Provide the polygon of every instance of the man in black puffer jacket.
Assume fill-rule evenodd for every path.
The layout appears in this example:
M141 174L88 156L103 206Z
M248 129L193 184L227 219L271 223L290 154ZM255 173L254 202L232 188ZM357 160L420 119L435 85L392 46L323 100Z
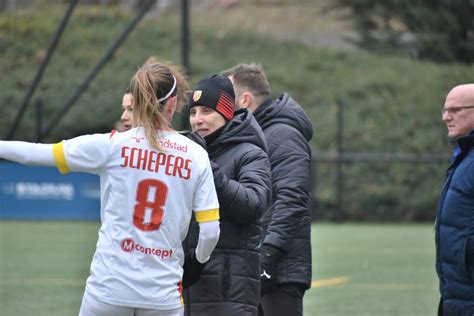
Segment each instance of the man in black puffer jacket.
M271 316L281 316L302 315L304 292L311 287L312 266L311 243L311 209L310 202L311 180L311 150L309 144L313 134L311 122L302 108L286 92L273 102L269 97L270 93L269 83L260 65L254 64L240 64L221 73L232 80L236 96L236 104L238 108L247 108L251 110L265 134L272 171L272 206L264 213L263 224L264 232L262 252L262 271L261 275L262 287L262 295L260 307L260 315Z
M231 81L225 76L211 76L200 81L195 88L189 108L191 128L204 137L212 168L220 207L220 239L209 260L203 268L200 278L195 284L184 290L185 316L256 316L258 312L260 285L260 246L262 235L261 217L271 202L271 174L270 165L266 151L266 143L262 130L251 113L245 109L234 112L234 92ZM198 238L198 224L193 218L184 245L187 252L194 253ZM199 274L199 267L195 265L196 269L185 269L185 278L183 283L187 283L187 274ZM192 265L192 258L188 258L188 264Z

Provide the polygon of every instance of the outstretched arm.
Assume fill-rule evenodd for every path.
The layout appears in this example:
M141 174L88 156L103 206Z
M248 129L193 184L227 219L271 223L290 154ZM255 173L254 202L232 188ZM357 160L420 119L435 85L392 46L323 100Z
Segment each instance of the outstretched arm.
M0 141L0 158L8 160L22 164L33 166L48 166L52 167L56 165L53 154L53 144L41 144L17 141Z

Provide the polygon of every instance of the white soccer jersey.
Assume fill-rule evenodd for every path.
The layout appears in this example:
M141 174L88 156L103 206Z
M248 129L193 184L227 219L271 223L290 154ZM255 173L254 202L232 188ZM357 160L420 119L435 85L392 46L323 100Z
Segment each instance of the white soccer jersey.
M218 203L211 169L207 153L202 147L176 132L164 132L160 146L162 150L156 150L149 145L142 128L136 128L123 133L98 134L82 136L53 145L53 155L59 170L63 173L70 171L88 172L100 175L101 193L101 226L96 250L91 265L91 273L87 281L86 291L106 303L141 308L164 309L174 309L182 306L180 285L184 256L181 242L187 234L192 209L196 214L196 218L202 222L218 219Z

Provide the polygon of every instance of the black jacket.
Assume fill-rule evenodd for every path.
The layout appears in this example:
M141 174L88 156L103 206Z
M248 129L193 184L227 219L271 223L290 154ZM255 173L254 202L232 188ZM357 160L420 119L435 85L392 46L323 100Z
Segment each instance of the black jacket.
M235 118L227 124L216 139L211 142L207 147L213 170L215 184L220 206L220 236L217 246L205 266L200 281L184 291L185 315L216 315L234 316L249 315L257 315L260 292L260 246L262 234L261 216L271 203L271 174L269 161L266 152L266 145L263 133L252 114L247 109L235 112ZM197 243L199 228L193 218L185 244L186 249L194 249Z
M311 285L312 267L311 244L311 150L308 142L311 140L313 132L311 122L304 111L288 94L284 94L274 101L268 100L258 107L254 114L266 137L272 172L272 205L265 213L263 219L264 235L263 244L272 246L280 250L281 254L279 261L277 283L295 283L302 284L308 289Z

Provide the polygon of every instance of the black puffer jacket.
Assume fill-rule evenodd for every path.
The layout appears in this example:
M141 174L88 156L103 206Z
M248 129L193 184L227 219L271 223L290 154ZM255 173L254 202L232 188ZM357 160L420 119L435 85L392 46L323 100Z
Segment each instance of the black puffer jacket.
M277 283L296 283L303 284L308 289L311 285L312 267L311 244L311 204L310 200L311 184L311 150L308 143L312 137L313 133L311 122L304 111L288 94L284 94L274 101L268 100L258 107L254 114L266 137L272 172L272 193L273 201L271 207L265 213L263 219L264 237L263 244L273 246L281 251L278 267Z
M220 236L219 241L204 269L200 281L184 291L185 315L194 316L198 315L213 316L221 315L230 316L257 315L260 292L260 246L262 234L261 216L271 203L271 174L269 161L266 152L266 145L263 133L252 114L246 110L240 110L235 113L234 119L227 124L216 139L211 142L207 147L213 170L220 207ZM193 218L185 244L186 249L194 249L197 243L199 228Z

